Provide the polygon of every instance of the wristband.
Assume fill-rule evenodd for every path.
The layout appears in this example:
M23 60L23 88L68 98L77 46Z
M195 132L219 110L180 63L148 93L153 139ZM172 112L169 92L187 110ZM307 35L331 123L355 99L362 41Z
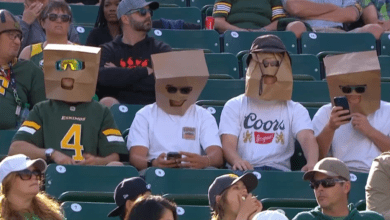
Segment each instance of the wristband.
M154 157L153 159L152 159L148 161L147 162L147 166L148 168L153 166L152 165L152 164L155 159Z

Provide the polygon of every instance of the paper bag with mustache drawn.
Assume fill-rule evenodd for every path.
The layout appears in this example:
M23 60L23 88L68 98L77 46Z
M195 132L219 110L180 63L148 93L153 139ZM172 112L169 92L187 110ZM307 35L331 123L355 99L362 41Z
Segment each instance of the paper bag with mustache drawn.
M181 51L153 54L151 56L152 63L156 80L155 88L156 92L156 104L167 113L174 115L184 115L187 109L196 102L206 83L209 76L208 70L205 59L203 50L193 50L191 51Z
M334 104L333 98L339 96L347 96L351 114L357 112L366 115L373 113L380 107L381 90L380 77L381 77L380 66L376 51L367 51L365 52L357 52L325 57L324 62L326 74L326 79L328 84L331 101L333 106ZM354 95L351 97L348 95Z
M258 99L263 100L291 100L292 95L293 83L293 78L292 73L291 62L288 53L284 51L280 66L275 73L269 73L266 69L271 67L264 68L264 65L258 62L263 62L259 56L262 53L252 53L252 58L247 69L246 76L246 88L245 95L249 97ZM276 78L276 82L273 84L265 84L263 79L264 75L274 75ZM261 68L260 65L263 65Z
M70 102L90 102L95 93L98 75L101 49L97 47L81 46L79 45L49 44L43 49L44 61L44 72L46 95L47 99L60 100ZM63 80L73 81L73 86L69 87L65 85Z

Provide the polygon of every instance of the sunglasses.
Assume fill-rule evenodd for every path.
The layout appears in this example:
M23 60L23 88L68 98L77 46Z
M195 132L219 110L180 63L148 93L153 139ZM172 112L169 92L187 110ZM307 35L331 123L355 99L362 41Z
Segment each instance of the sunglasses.
M367 85L359 85L355 86L339 86L343 93L349 94L350 93L354 90L355 90L355 92L360 94L365 92L366 86Z
M85 64L83 61L76 59L65 59L57 61L56 62L56 69L59 71L65 71L69 68L73 71L81 70L85 68Z
M19 177L23 180L30 180L32 177L32 175L37 176L39 181L40 179L41 181L42 176L42 172L39 170L35 170L31 171L31 170L26 169L21 171L16 172Z
M333 186L335 186L337 182L346 182L345 180L339 179L322 179L324 180L312 181L310 182L310 186L312 189L316 189L321 185L325 188L335 187Z
M167 85L166 88L168 93L172 94L177 93L178 89L179 90L181 94L185 94L186 95L188 94L192 91L192 87L182 87L180 88L169 85Z
M54 22L55 20L56 22L59 16L61 20L63 22L69 22L71 20L71 16L66 14L59 15L57 14L48 14L48 16L46 17L48 17L50 21Z
M137 9L131 10L125 14L128 15L138 12L139 12L141 16L147 16L145 15L149 12L152 17L153 15L153 11L150 9L141 8Z

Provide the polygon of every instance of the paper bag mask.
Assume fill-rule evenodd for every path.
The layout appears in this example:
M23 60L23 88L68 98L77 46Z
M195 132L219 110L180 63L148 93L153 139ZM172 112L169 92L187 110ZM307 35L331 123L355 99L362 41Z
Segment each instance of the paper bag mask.
M249 63L246 74L246 88L245 95L249 97L258 99L263 100L291 100L293 84L293 78L292 73L291 62L289 56L287 52L281 53L274 53L274 57L278 58L277 54L284 54L280 58L280 64L279 68L269 66L265 68L264 60L262 60L262 55L271 53L252 53L252 58ZM272 84L268 84L264 83L264 78L268 76L272 76L276 77L276 81ZM272 68L277 69L271 74L266 68Z
M333 98L339 96L347 96L348 101L351 114L357 112L366 115L368 115L376 111L380 105L380 76L381 78L380 70L380 66L376 51L368 51L364 52L360 52L350 53L326 57L324 59L324 63L331 101L333 106L334 104Z
M81 46L77 45L49 44L43 49L44 61L44 72L46 96L48 99L59 100L70 102L90 102L95 93L99 68L100 58L100 53L101 49L97 47ZM69 87L63 83L73 81L73 86Z
M206 83L209 75L203 51L201 50L195 50L191 51L184 51L170 52L150 55L152 61L156 82L155 86L156 94L156 101L158 106L163 109L166 113L174 115L184 115L187 109L196 102Z

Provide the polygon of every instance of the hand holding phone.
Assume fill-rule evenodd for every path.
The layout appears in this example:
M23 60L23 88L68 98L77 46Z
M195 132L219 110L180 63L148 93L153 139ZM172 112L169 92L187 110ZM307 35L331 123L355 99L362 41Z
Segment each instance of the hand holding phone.
M167 156L167 160L171 160L172 159L176 160L177 159L181 159L182 157L182 155L177 152L168 152Z
M340 96L338 97L334 97L334 100L335 106L339 106L343 108L342 110L350 110L349 107L348 101L346 97L344 96ZM351 114L349 113L345 114L343 114L338 117L341 117L346 116ZM349 118L344 121L349 121L352 119L350 118Z

